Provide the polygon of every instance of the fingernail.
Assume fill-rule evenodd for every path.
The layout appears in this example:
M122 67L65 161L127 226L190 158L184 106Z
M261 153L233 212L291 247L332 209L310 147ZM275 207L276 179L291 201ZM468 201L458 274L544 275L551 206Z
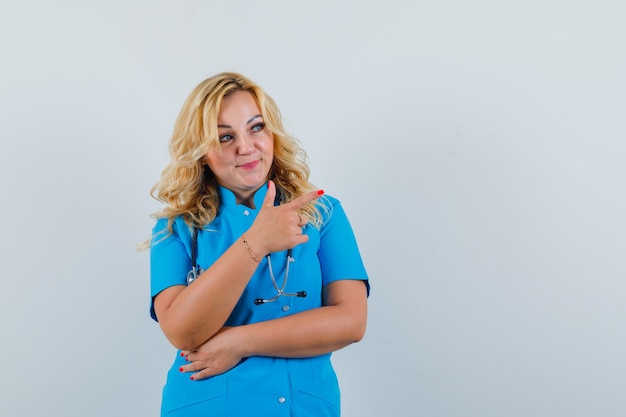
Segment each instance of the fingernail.
M190 376L190 379L193 380L195 379L194 376Z
M185 353L181 351L180 356L182 357L186 356L183 354Z
M184 370L182 366L179 368L180 373L181 372L184 372Z
M324 194L324 190L322 189L318 190L317 193L318 195L322 195Z

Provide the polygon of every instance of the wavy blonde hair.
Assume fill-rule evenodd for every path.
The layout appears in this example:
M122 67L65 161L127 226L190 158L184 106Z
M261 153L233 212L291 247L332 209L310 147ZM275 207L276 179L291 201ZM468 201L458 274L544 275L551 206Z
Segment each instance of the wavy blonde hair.
M168 218L167 232L172 233L172 225L175 218L181 216L189 227L201 227L211 222L217 216L220 202L216 177L206 163L206 155L210 149L220 149L220 144L218 134L217 121L223 99L238 91L247 91L253 96L260 110L267 129L274 135L274 156L268 179L275 182L281 203L288 202L315 188L309 181L309 170L306 153L297 140L286 132L282 122L281 114L273 99L251 80L237 73L224 72L206 79L193 89L187 98L175 123L169 146L171 160L162 173L160 180L152 188L149 194L166 205L163 210L154 214L154 218ZM300 210L301 214L307 218L312 225L319 228L323 222L319 203L311 202Z

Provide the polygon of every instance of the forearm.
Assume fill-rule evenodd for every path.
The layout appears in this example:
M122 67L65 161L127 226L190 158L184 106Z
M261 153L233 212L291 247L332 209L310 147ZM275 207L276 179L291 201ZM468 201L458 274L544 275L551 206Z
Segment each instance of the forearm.
M244 356L262 356L287 357L291 358L317 356L335 351L360 340L363 334L359 329L359 325L349 320L337 319L334 307L322 307L317 309L278 319L245 326L245 333Z
M252 324L237 328L238 336L241 340L242 356L307 357L320 355L335 351L353 343L361 340L365 332L367 317L367 307L365 286L359 281L341 283L351 285L354 289L347 300L337 304L333 304L281 318Z

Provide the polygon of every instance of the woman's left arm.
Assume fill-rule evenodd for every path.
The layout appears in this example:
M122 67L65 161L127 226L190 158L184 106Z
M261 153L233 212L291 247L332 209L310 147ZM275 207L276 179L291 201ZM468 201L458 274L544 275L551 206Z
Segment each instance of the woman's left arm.
M225 327L193 352L182 352L190 363L181 368L181 372L194 372L192 379L199 380L225 372L233 367L243 358L251 356L266 356L292 358L317 356L335 351L361 340L365 333L367 318L367 288L363 280L339 280L327 284L323 291L323 306L288 316L258 323L233 327Z

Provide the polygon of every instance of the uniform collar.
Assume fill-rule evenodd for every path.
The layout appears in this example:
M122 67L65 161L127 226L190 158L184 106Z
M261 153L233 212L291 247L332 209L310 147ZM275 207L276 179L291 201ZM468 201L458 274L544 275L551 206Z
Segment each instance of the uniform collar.
M221 205L225 207L231 207L242 206L236 202L236 197L234 193L230 190L222 186L218 186L219 195ZM267 183L265 183L254 193L254 200L255 210L260 209L263 204L267 191Z

